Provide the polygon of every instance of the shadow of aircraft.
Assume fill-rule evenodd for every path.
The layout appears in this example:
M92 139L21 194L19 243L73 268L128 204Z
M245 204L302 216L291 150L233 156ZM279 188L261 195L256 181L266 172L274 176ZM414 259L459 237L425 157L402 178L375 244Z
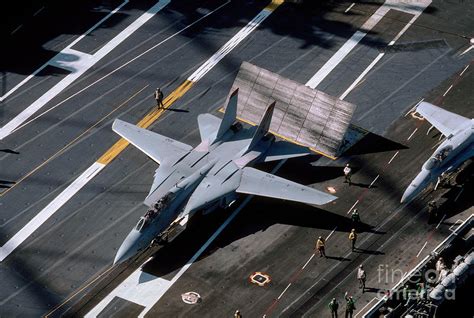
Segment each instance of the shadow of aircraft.
M337 231L348 233L353 227L351 220L346 217L304 204L277 200L267 198L255 197L246 207L232 222L229 226L206 250L198 259L203 259L211 255L216 251L233 243L238 240L259 232L265 231L274 224L285 224L305 228L316 228L328 230L332 230L337 226ZM193 223L173 241L159 248L155 254L153 259L144 266L144 271L155 276L162 277L185 265L189 259L205 242L228 217L230 211L218 211L205 216L197 215L192 219ZM338 261L347 261L350 259L335 257ZM363 229L370 229L370 225L365 225Z
M384 152L396 150L408 149L408 147L404 145L379 135L369 132L345 152L344 153L345 156L359 155L373 153Z
M19 152L9 149L0 149L0 153L1 152L12 154L20 154Z

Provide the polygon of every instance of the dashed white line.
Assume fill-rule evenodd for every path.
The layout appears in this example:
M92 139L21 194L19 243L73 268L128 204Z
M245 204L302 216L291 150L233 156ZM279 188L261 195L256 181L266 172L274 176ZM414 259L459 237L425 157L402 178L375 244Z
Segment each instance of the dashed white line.
M371 188L375 182L376 182L380 175L377 175L375 178L370 184L368 188Z
M464 51L459 55L461 56L467 53L473 49L474 49L474 45L472 45L469 47Z
M18 31L18 30L22 28L23 24L21 24L11 32L10 35L12 35ZM0 100L1 102L1 98Z
M397 151L388 162L388 164L392 164L391 163L394 159L399 153L399 151Z
M423 250L426 246L428 242L426 241L416 256L418 258Z
M285 289L283 291L278 297L277 299L279 300L291 285L293 283L289 283Z
M346 214L349 214L359 202L359 200L357 200L353 205L347 212Z
M42 10L43 12L44 6L41 7L41 8L36 11L33 15L34 16L38 15Z
M453 88L453 85L450 85L449 87L443 95L443 97L447 95L449 91Z
M353 7L355 4L356 3L352 3L345 11L345 13L349 12Z
M311 256L301 269L304 270L302 269L306 269L305 268L310 262L314 257L316 255L314 252Z
M327 241L332 235L335 231L337 229L337 225L330 233L326 238L325 240Z
M456 202L462 193L464 189L465 188L461 188L461 189L454 200L454 202Z
M419 128L415 128L414 130L407 139L407 141L411 139L414 135L418 129Z
M441 225L444 220L446 216L446 215L445 213L439 222L436 227L436 229L438 229L440 225Z
M470 64L466 66L460 74L461 77L468 68L469 68Z

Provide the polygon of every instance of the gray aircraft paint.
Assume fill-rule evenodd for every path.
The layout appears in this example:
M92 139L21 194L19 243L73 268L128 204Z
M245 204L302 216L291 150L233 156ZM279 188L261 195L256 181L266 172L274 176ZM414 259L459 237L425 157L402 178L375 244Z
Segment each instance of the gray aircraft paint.
M424 189L432 183L437 181L442 174L450 173L461 165L465 161L474 156L474 119L470 119L445 110L439 107L423 101L417 108L417 112L420 114L442 133L446 138L423 165L421 170L405 191L401 199L402 203L411 201Z
M146 154L160 165L155 174L153 184L144 204L152 208L156 202L171 197L158 213L153 213L153 217L142 217L121 245L113 263L119 263L131 257L148 246L153 239L175 226L185 226L189 219L198 211L206 213L220 207L226 207L236 199L239 193L250 194L320 205L333 201L336 197L325 193L249 167L259 162L265 162L307 155L311 153L307 148L281 141L276 141L274 136L268 132L275 104L269 106L258 126L245 129L236 120L238 89L228 97L226 111L222 120L210 114L202 114L197 117L202 141L196 148L117 119L113 125L113 130Z

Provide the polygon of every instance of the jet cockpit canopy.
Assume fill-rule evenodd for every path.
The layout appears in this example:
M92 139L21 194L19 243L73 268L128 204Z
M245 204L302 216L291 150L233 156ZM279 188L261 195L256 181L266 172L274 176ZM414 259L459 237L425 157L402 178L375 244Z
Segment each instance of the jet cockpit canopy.
M429 170L431 170L436 167L439 166L442 161L444 161L449 154L453 149L453 147L449 145L442 148L435 152L431 158L425 163L424 168L424 169Z

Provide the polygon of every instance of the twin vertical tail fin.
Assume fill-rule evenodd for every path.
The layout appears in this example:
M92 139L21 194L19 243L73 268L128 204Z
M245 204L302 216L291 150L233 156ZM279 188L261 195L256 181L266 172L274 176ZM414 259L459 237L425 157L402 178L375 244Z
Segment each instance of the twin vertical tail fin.
M227 106L225 111L224 116L220 124L215 140L219 140L230 128L234 123L236 119L237 113L238 95L238 88L233 91L228 100Z
M204 142L208 145L212 144L219 140L221 140L224 135L231 127L234 123L236 119L237 111L238 87L229 97L227 101L227 105L223 119L221 119L211 114L200 114L198 117L198 122L201 139Z
M268 106L262 119L257 128L247 149L247 151L252 149L268 132L270 128L271 121L276 102L273 102L272 104Z

